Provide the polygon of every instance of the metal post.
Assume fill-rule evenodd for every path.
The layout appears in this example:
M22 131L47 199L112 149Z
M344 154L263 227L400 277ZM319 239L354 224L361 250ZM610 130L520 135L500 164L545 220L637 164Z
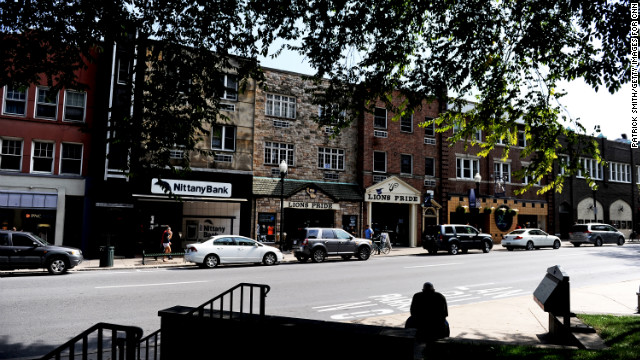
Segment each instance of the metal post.
M593 189L593 197L594 215L594 222L597 223L597 210L596 195L596 191L594 186Z
M286 250L283 236L284 214L284 205L283 207L284 199L284 181L288 170L288 166L286 162L282 160L279 166L281 181L281 192L280 215L280 250Z

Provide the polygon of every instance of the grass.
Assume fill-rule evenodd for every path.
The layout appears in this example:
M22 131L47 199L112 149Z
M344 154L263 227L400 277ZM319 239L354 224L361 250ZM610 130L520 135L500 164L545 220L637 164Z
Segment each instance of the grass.
M470 359L484 358L493 359L517 359L532 360L536 359L557 360L640 360L640 316L587 315L577 316L586 324L594 327L609 348L604 350L586 350L571 348L543 348L528 346L473 344L456 343L442 344L437 344L427 352L425 359L457 359L461 358Z

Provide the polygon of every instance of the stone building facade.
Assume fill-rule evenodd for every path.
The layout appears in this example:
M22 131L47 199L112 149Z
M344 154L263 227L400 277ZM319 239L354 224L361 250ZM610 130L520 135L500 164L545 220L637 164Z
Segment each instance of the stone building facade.
M256 88L254 125L253 190L253 225L252 234L266 242L277 242L281 232L290 235L288 239L293 240L299 230L307 226L340 227L357 234L362 231L361 216L361 190L356 182L357 152L357 127L356 123L334 136L331 126L320 126L315 122L321 109L313 104L308 89L315 85L303 79L301 74L265 68L265 86ZM279 165L283 160L289 167L283 184L280 176Z

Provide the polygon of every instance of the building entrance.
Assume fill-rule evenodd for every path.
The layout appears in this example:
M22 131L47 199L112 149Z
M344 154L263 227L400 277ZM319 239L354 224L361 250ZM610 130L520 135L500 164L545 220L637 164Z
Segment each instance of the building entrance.
M409 246L409 216L410 205L389 203L372 203L372 228L375 234L379 234L381 232L386 232L390 234L391 240L394 245Z

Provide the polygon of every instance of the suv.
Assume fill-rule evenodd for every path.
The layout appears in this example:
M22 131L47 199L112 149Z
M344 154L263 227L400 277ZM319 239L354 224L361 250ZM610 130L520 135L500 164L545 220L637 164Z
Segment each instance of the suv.
M293 248L294 256L301 262L306 262L310 257L313 262L323 262L327 256L341 256L345 261L354 256L361 260L366 260L370 257L372 246L372 241L364 239L356 238L344 230L337 228L305 228L298 237L293 239Z
M569 233L570 241L576 248L584 243L590 243L596 246L600 246L604 243L615 243L620 246L625 243L624 235L614 227L610 225L599 223L590 223L586 224L579 224L573 225Z
M461 251L465 253L470 249L481 249L484 253L488 253L493 248L493 241L491 235L480 232L472 226L466 225L449 224L445 225L436 225L426 226L423 235L423 239L422 246L431 254L435 254L439 250L447 250L449 254L456 255Z
M81 250L71 247L50 245L44 240L33 234L28 232L0 230L0 270L46 268L52 274L61 274L83 262L83 256Z

